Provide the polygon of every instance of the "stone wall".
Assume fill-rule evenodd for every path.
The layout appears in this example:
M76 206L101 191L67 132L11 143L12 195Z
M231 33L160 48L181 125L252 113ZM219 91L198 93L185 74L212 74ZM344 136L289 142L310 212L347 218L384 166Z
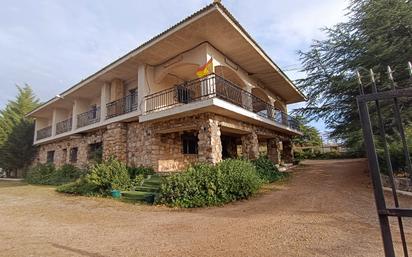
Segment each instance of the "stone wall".
M99 131L88 133L84 135L74 136L70 138L47 144L42 145L38 147L36 156L33 163L47 163L47 152L54 151L54 164L58 167L66 163L69 163L70 151L73 148L78 148L77 160L73 165L80 167L86 166L89 161L89 144L99 143L103 141L103 130L99 130Z
M222 148L221 137L222 131L232 131L229 135L242 144L242 155L250 159L256 159L259 155L259 141L265 142L269 140L267 151L270 159L279 162L279 140L290 142L289 137L268 129L244 122L209 113L205 113L166 120L141 123L136 121L125 123L115 123L108 125L105 129L77 136L76 138L67 139L54 143L46 144L39 147L38 162L46 162L47 156L47 151L55 150L55 162L58 166L68 161L71 147L78 147L78 160L76 165L83 166L88 163L88 144L103 142L103 159L113 156L131 166L152 166L156 171L165 172L184 170L188 165L199 162L219 163L222 159ZM183 133L191 133L198 137L198 154L183 154L183 149L181 137ZM291 145L286 144L282 158L287 162L291 162ZM234 153L237 145L232 145L229 150ZM66 153L63 149L67 149Z
M402 177L394 177L394 183L397 190L412 192L412 182L410 178ZM392 187L391 184L389 177L389 176L382 174L381 173L381 178L383 186L386 187Z
M182 154L182 149L181 132L161 133L157 133L156 131L168 124L155 124L145 125L137 122L133 122L128 125L128 142L127 147L128 165L136 167L141 166L150 166L160 172L165 172L182 170L187 167L190 163L194 163L198 161L198 155L186 154Z
M253 132L247 134L241 137L242 143L242 154L243 154L245 158L247 158L251 160L256 160L259 156L259 145L258 138L257 134L253 131Z
M127 162L127 134L128 128L126 123L122 123L117 123L108 124L107 129L103 135L103 159L107 159L112 156L119 160L123 162Z

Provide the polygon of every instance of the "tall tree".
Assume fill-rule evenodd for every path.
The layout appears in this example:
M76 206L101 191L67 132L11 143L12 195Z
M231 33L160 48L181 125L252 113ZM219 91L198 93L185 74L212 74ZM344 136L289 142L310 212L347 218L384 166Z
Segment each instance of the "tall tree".
M8 172L12 171L16 172L23 169L29 165L31 161L35 151L33 144L34 123L33 120L25 116L29 112L39 105L39 101L35 96L30 86L26 85L22 87L17 86L18 94L15 100L9 101L4 110L0 110L0 167L5 168Z
M318 130L314 127L309 125L307 120L305 119L301 116L297 116L296 118L299 122L299 130L304 134L301 136L297 136L293 139L293 143L296 145L301 146L321 146L322 144L322 139L320 134Z
M360 148L363 142L360 130L360 125L355 98L359 93L359 88L355 74L357 70L373 69L377 75L378 83L384 87L388 86L386 67L389 65L394 68L398 86L403 86L408 80L406 65L412 58L412 1L398 0L352 0L348 9L348 20L332 27L323 29L327 36L325 40L315 40L308 52L300 52L303 69L307 77L298 81L298 85L307 95L309 100L307 106L297 111L301 114L312 119L323 119L328 128L332 130L331 136L344 140L350 148ZM411 116L409 114L406 120L410 120ZM402 105L409 104L403 101Z

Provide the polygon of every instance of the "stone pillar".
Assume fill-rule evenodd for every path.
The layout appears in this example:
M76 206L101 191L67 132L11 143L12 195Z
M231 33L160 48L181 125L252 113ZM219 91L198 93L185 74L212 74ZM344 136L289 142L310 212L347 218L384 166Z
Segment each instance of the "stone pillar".
M267 142L267 152L268 158L276 164L280 164L281 159L280 152L279 139L275 138L273 139L268 139Z
M127 124L118 122L120 123L114 123L107 125L107 129L103 135L103 159L106 160L112 156L121 161L125 163L127 162Z
M222 160L222 152L221 135L220 128L217 121L211 119L207 119L201 126L198 135L198 154L200 162L207 162L215 164Z
M293 154L292 143L291 139L287 139L287 140L282 141L282 161L285 163L293 163Z
M242 152L243 156L251 160L254 160L258 158L259 156L259 144L257 134L253 131L252 133L245 135L241 137L242 143Z

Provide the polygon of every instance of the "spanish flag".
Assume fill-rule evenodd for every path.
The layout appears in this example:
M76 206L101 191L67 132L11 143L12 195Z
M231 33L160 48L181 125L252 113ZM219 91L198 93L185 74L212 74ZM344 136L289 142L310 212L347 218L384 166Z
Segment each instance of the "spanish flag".
M199 67L196 72L196 75L200 78L204 77L210 74L212 70L212 58L210 58L210 60L205 64Z

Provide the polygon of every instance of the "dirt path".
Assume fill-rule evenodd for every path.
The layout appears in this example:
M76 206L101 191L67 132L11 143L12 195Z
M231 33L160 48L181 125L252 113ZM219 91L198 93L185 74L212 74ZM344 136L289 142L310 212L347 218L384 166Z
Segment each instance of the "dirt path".
M383 256L382 247L371 188L366 172L365 162L361 160L343 160L341 161L309 161L297 169L291 181L253 199L228 205L224 207L192 210L173 210L163 207L133 205L106 199L65 196L54 192L53 188L23 185L18 182L0 182L0 256L185 256L277 256L281 257L296 256ZM412 206L412 198L401 198L403 203ZM412 232L412 222L407 220L407 231ZM399 241L397 233L394 240ZM411 241L412 234L408 234Z

